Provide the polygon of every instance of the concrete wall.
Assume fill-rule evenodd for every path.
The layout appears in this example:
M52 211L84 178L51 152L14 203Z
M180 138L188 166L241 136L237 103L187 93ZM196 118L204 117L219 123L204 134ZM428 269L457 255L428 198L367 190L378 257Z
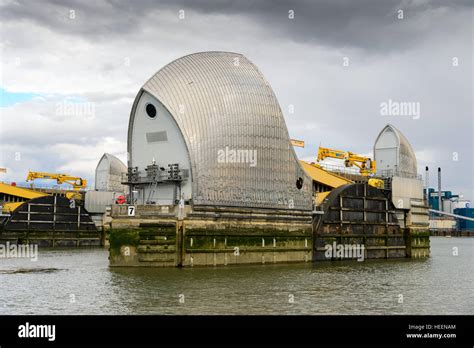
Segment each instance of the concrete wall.
M422 196L420 183L414 179L401 178L395 181L396 191L400 198L406 199L410 209L405 208L388 211L398 216L398 225L394 218L381 222L378 229L371 224L362 228L360 224L349 223L343 228L331 218L328 222L334 225L335 229L321 235L316 232L318 223L315 219L313 227L311 214L304 211L297 211L220 207L194 207L187 205L181 208L175 205L139 205L135 207L135 216L127 216L127 205L113 205L110 241L110 266L154 266L158 267L181 266L187 267L258 263L303 262L326 259L317 257L319 252L324 250L324 245L335 241L339 244L362 244L367 246L365 258L430 257L428 212ZM385 199L384 207L390 202L384 194L371 203L376 204L380 199ZM354 206L345 204L345 209L354 212Z
M400 177L392 177L392 201L397 209L411 209L411 200L423 200L423 184L422 180L410 178Z
M110 266L151 266L158 267L181 266L187 267L198 266L210 266L240 264L257 264L291 262L310 262L312 258L312 231L310 215L300 215L297 211L294 215L266 214L262 212L236 210L216 213L215 211L194 211L187 205L186 210L186 217L182 220L176 218L177 212L176 207L170 206L163 212L163 207L151 206L137 206L136 217L126 217L126 206L113 206L112 211L113 218L110 239Z
M116 198L122 193L109 192L97 191L87 191L85 195L85 206L86 210L90 213L105 213L106 207L110 206L115 203Z

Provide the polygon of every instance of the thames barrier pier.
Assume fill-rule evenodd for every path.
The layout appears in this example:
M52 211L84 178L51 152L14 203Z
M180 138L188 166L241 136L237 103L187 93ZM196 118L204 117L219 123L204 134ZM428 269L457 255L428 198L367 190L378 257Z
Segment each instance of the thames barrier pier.
M283 115L273 90L255 65L241 54L228 52L203 52L182 57L165 66L149 79L137 94L131 111L128 133L128 165L120 183L128 187L128 201L124 204L113 204L110 211L110 266L208 266L255 263L306 262L336 259L325 254L327 244L362 245L365 258L429 257L429 235L428 210L423 193L423 182L417 174L416 158L409 142L398 129L389 124L381 131L374 144L374 161L371 167L362 160L360 173L329 170L318 164L301 161L297 158ZM346 166L352 165L352 158L345 156ZM370 171L371 175L360 175Z

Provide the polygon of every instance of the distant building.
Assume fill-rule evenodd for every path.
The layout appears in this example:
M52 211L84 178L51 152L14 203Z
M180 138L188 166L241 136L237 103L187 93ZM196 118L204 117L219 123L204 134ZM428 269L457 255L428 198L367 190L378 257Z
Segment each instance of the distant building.
M462 219L458 219L457 226L458 229L462 231L474 231L474 221L470 220ZM460 215L469 218L474 219L474 208L457 208L455 209L454 210L454 214Z
M430 209L442 211L449 213L453 213L455 208L462 208L466 206L459 205L459 195L453 194L452 191L441 191L441 200L442 204L440 205L438 201L438 191L432 188L428 188L428 202Z
M439 192L432 188L428 188L428 194L427 194L429 209L443 212L447 214L439 214L434 212L430 212L430 231L436 235L443 235L455 233L459 233L456 235L465 236L474 235L474 221L462 218L460 217L470 218L470 219L474 218L474 208L469 207L471 206L470 200L462 198L462 195L455 194L451 191L441 191L441 205L439 202L438 193ZM450 214L458 215L457 216L449 215Z

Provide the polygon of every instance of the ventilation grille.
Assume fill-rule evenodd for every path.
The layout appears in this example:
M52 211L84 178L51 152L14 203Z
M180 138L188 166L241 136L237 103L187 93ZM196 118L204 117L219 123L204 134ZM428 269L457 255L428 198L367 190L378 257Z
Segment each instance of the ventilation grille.
M168 141L167 134L167 132L165 131L162 131L158 132L146 133L147 142L150 143L160 142L164 142Z

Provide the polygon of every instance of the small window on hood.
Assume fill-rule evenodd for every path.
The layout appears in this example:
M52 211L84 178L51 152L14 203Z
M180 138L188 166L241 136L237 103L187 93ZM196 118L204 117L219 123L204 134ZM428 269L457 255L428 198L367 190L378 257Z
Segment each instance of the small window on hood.
M155 118L157 114L157 112L155 106L151 104L147 104L145 108L146 108L146 112L149 117L151 118Z

